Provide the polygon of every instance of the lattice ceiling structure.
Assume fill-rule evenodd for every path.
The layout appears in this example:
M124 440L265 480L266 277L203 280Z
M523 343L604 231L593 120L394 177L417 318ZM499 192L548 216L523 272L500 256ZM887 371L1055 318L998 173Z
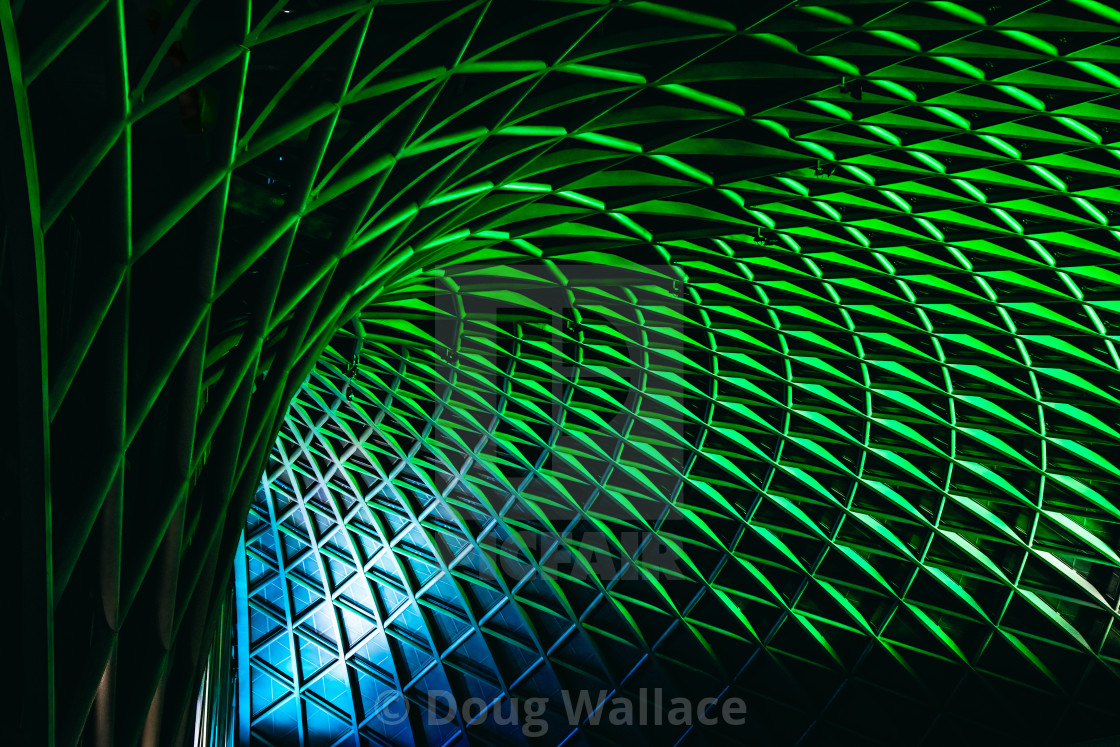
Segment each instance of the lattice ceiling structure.
M747 726L661 733L556 723L549 737L598 744L686 737L697 743L1069 742L1117 733L1120 593L1117 396L1120 12L1096 0L766 3L575 0L160 0L0 3L4 59L0 329L10 356L0 370L15 403L1 433L20 613L2 616L24 666L8 722L26 744L173 744L224 732L272 744L507 743L484 722L389 730L383 709L408 701L416 720L425 688L494 700L589 686L625 696L643 685L748 700Z

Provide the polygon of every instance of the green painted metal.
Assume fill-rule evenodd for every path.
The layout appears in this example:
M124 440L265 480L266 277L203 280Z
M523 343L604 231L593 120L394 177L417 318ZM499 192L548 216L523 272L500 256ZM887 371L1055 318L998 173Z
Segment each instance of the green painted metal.
M3 325L20 355L5 380L22 408L4 443L9 473L19 472L26 605L42 665L23 701L31 742L171 743L188 732L210 638L219 630L240 530L291 401L331 405L307 378L338 366L331 340L356 316L364 320L363 397L393 391L380 431L393 455L427 427L438 473L483 436L499 447L472 478L482 496L513 490L537 521L562 510L610 538L641 528L677 548L673 583L657 568L644 575L652 600L706 652L743 645L783 672L807 667L841 691L884 684L862 668L882 656L914 681L909 701L919 712L924 682L972 697L958 682L1024 682L1020 708L1038 714L1061 701L1055 727L1095 737L1106 731L1105 693L1115 692L1118 549L1117 231L1117 12L1103 3L847 2L800 4L513 1L86 2L66 10L2 0L5 88ZM567 323L528 318L509 328L471 315L481 304L554 311L560 293ZM840 723L830 704L789 699L792 724ZM603 590L625 622L617 637L648 638L624 599ZM455 394L454 418L430 418L432 401ZM580 500L590 491L621 510L602 517ZM454 334L426 328L432 317L458 319ZM943 665L960 676L947 686L930 672ZM452 373L434 345L457 350Z

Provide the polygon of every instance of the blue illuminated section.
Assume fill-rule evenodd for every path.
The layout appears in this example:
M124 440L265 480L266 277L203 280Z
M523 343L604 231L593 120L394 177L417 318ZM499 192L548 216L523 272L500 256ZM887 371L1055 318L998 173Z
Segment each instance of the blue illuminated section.
M366 745L525 744L524 714L513 724L513 709L530 698L549 699L548 711L532 719L534 744L561 744L575 731L558 695L562 687L592 685L613 692L598 652L581 628L575 613L543 575L530 573L514 579L497 572L491 546L511 545L502 524L481 517L468 528L446 500L468 500L452 478L445 496L427 490L407 459L373 458L366 449L349 449L296 403L273 453L269 471L254 497L235 574L239 681L250 683L238 695L240 743L277 745ZM375 443L377 432L366 430L366 439ZM410 453L420 459L422 449L417 444Z
M249 654L247 658L248 698L242 699L241 734L253 743L327 745L372 743L415 744L409 722L400 720L400 698L413 683L410 672L432 666L434 645L394 560L394 554L367 506L331 495L322 485L304 493L279 477L257 490L246 529L243 557L245 589L238 589L239 621L245 621ZM437 669L427 679L443 691L451 688ZM340 503L349 504L343 516L333 509ZM395 655L409 666L398 671Z

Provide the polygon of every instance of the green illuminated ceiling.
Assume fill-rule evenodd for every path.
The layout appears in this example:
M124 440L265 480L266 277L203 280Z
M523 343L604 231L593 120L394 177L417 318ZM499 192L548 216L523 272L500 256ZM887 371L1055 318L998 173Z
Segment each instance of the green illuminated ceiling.
M169 736L184 728L199 656L175 641L202 640L214 630L241 527L289 402L341 413L348 322L359 316L365 339L353 423L377 409L381 450L397 460L421 439L432 475L458 471L483 439L473 511L495 514L504 494L516 494L534 532L562 541L561 517L581 516L606 537L647 530L680 547L673 584L647 573L642 602L691 632L695 647L771 664L798 684L774 694L770 669L747 667L735 686L789 714L790 732L818 722L890 742L872 726L844 726L832 703L876 704L880 686L913 674L901 689L934 741L993 728L1098 737L1117 691L1118 454L1117 385L1120 14L1103 3L826 2L780 8L744 2L277 2L86 3L66 12L2 0L0 14L11 84L4 96L4 199L8 243L4 320L24 352L10 384L24 403L16 431L45 437L20 494L52 497L20 573L44 582L54 631L34 644L60 662L27 700L62 743L75 743L93 703L114 703L122 743L138 738L153 701ZM644 641L643 623L620 612L616 637ZM965 711L986 687L999 692L989 716ZM355 423L345 439L382 458ZM489 323L486 313L521 308L525 318ZM131 700L97 688L109 671ZM827 682L817 700L795 694L809 681Z

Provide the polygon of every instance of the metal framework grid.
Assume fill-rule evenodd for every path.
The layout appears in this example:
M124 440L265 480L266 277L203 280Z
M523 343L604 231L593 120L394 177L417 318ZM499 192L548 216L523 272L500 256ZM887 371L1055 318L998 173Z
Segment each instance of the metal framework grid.
M633 309L675 311L658 350L686 373L581 389L621 404L674 384L654 414L635 415L647 441L594 421L605 405L577 407L579 426L533 411L545 390L524 393L485 435L503 448L473 492L494 522L508 490L522 509L569 504L571 480L593 485L605 472L577 469L588 459L609 467L618 503L649 500L680 526L682 585L639 583L631 593L693 639L679 658L702 657L709 637L732 686L773 708L768 728L778 742L854 733L891 742L895 723L925 724L917 738L977 741L1002 733L1040 740L1105 734L1117 689L1117 398L1116 93L1120 12L1093 0L997 5L967 2L819 3L766 15L756 4L616 2L184 2L146 6L91 0L64 7L0 1L6 68L3 120L3 336L15 359L1 374L17 405L1 451L20 500L4 508L19 534L20 615L5 619L26 663L15 723L37 743L174 743L187 735L246 514L261 520L279 493L249 509L287 408L333 337L355 315L369 316L362 376L395 395L377 421L388 455L368 461L373 475L414 474L456 514L465 511L383 423L416 440L418 420L447 374L415 394L385 372L425 351L433 338L401 315L431 318L439 295L479 281L478 295L540 281L518 275L517 265L666 266L664 277L634 297L602 283L589 290ZM525 451L550 430L587 435L586 451L549 475ZM610 343L586 341L595 324L570 318L578 355L609 356ZM637 618L601 627L658 653ZM596 588L596 607L621 614L627 596ZM524 323L503 348L511 360L526 358ZM438 472L465 464L430 445ZM546 492L519 486L523 469L541 475ZM593 431L624 445L618 455L594 440ZM451 369L483 365L460 350ZM566 530L550 523L539 531L559 542Z

